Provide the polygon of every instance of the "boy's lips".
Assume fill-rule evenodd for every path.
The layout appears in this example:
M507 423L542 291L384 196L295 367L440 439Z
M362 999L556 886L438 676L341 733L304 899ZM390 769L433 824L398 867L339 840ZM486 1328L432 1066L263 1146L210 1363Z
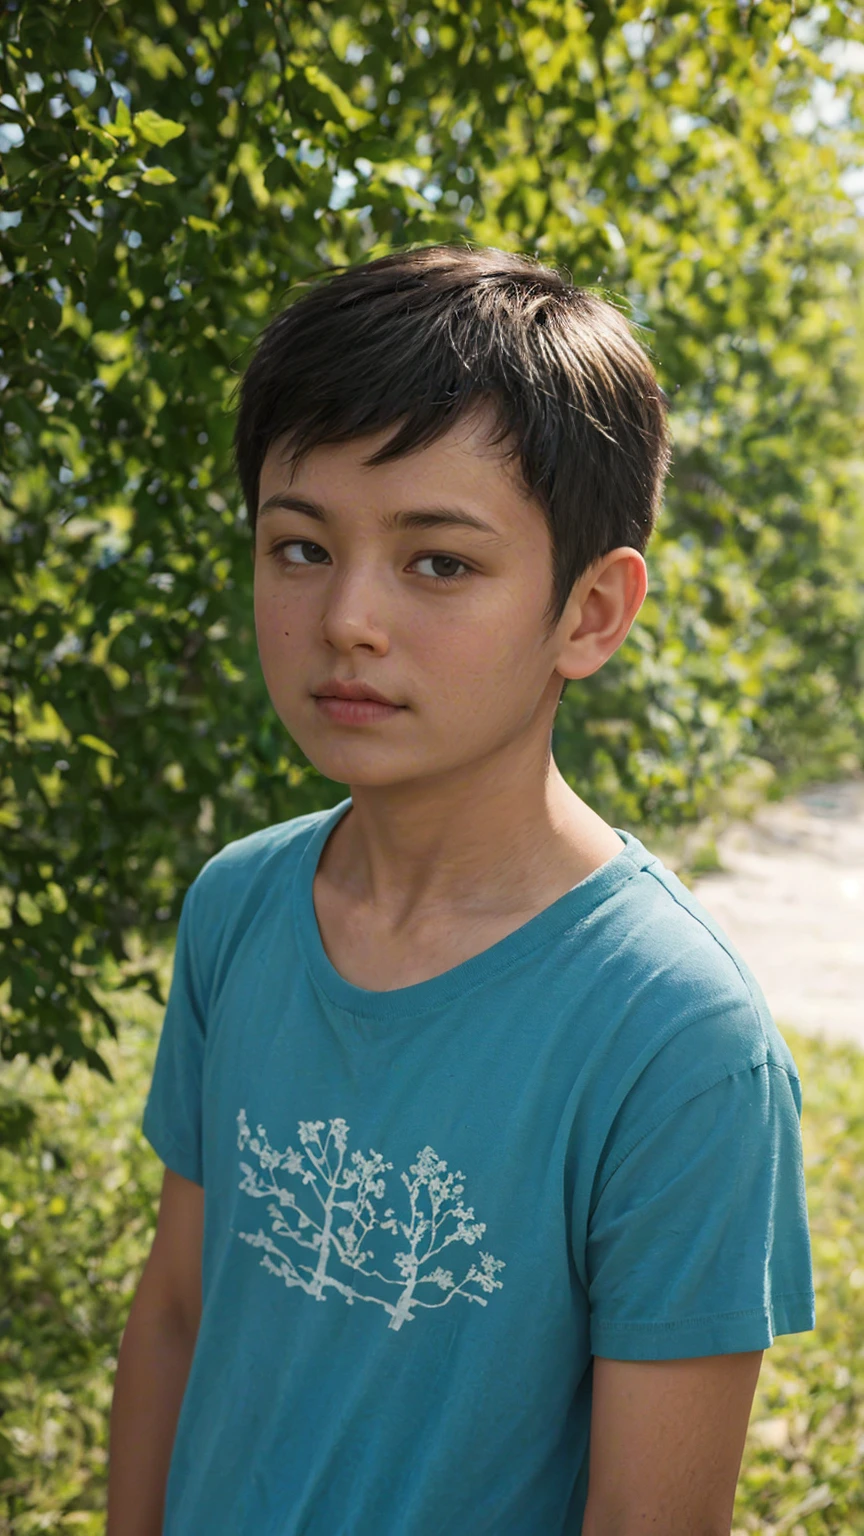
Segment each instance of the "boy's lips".
M405 707L366 698L358 699L348 699L324 696L316 696L315 701L320 713L335 723L350 726L358 726L383 721L405 712Z
M393 707L402 707L373 688L358 681L342 683L334 680L325 683L314 690L314 695L319 698L332 698L348 700L375 702L389 705Z

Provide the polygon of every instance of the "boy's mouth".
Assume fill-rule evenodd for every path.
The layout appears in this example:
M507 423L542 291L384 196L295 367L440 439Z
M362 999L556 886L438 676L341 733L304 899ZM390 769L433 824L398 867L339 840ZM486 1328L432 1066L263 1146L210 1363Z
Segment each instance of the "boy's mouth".
M316 698L349 700L363 702L372 702L397 708L401 707L373 688L358 681L346 682L333 680L322 685L313 691Z

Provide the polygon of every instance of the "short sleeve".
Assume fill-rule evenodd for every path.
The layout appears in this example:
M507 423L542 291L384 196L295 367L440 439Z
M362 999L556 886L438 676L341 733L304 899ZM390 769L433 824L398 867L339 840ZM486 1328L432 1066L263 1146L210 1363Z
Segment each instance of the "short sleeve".
M587 1253L592 1354L620 1360L660 1360L757 1350L769 1347L775 1335L811 1330L816 1324L800 1128L801 1094L799 1081L782 1067L768 1062L727 1075L664 1116L614 1163L590 1215Z
M196 888L193 883L185 898L178 927L172 980L149 1093L142 1122L143 1133L167 1168L196 1183L203 1184L201 1138L201 1091L206 1028L205 1013L197 970L193 928L194 895Z

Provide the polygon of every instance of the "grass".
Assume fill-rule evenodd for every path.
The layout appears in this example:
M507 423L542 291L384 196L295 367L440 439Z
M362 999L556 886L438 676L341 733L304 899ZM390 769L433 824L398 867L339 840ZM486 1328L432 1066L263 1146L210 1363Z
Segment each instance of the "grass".
M145 998L130 1000L127 1027L109 1054L116 1077L114 1086L82 1070L61 1086L38 1067L8 1074L8 1086L38 1106L38 1122L18 1148L0 1150L0 1397L0 1533L67 1532L96 1536L104 1529L108 1416L118 1342L152 1233L162 1167L140 1135L139 1124L156 1042L160 1011ZM804 1140L817 1293L817 1330L780 1339L766 1354L751 1420L734 1517L735 1536L757 1531L764 1536L860 1536L864 1529L864 1225L859 1194L864 1176L864 1053L786 1031L804 1085Z

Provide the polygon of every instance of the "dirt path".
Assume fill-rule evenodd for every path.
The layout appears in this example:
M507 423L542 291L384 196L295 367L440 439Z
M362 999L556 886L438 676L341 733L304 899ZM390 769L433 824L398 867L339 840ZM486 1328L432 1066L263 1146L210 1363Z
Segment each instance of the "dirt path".
M781 1029L784 1023L810 1033L851 1040L864 1048L864 780L811 788L778 803L763 807L749 824L734 824L716 841L724 872L699 876L691 882L693 892L722 927L751 968Z

